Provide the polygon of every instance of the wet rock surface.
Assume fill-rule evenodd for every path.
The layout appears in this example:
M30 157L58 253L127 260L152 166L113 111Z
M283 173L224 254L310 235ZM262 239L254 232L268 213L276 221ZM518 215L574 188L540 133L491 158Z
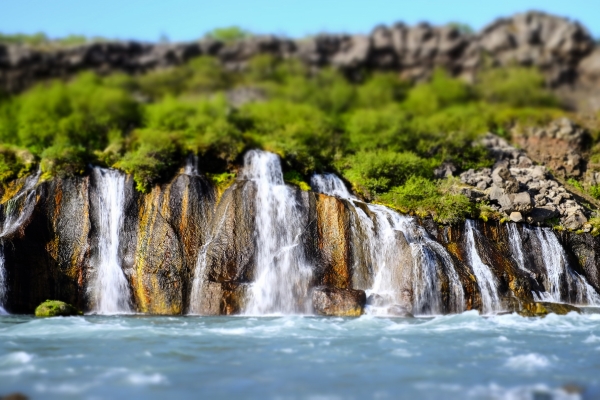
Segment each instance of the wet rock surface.
M398 225L384 236L376 237L373 229L393 215L384 213L377 216L365 203L300 190L290 186L290 198L297 203L302 230L294 245L300 249L313 273L306 295L299 295L297 302L312 300L312 312L322 315L356 316L365 312L365 306L377 308L385 315L408 317L412 314L447 313L482 308L481 290L474 273L470 252L475 251L493 276L502 311L517 311L552 292L554 296L568 303L584 304L589 290L600 291L600 239L591 235L565 231L559 233L525 224L513 224L521 247L521 260L510 241L509 226L498 222L471 222L476 233L472 249L467 241L465 225L441 226L430 220L421 221L423 229L407 219L400 219L416 226L409 229ZM130 177L126 179L124 189L124 219L120 237L119 255L123 271L131 290L132 311L153 314L175 314L228 315L244 313L251 297L256 270L255 202L256 182L239 179L217 200L215 188L198 173L181 173L170 182L155 186L147 195L136 192ZM92 175L69 179L57 179L28 186L21 181L6 189L4 203L0 203L2 227L11 226L3 238L6 278L6 300L3 305L9 312L32 313L40 302L52 297L90 312L89 281L97 265L96 254L99 241L96 198L97 184ZM500 191L496 207L501 207L500 199L505 195L520 211L511 211L512 218L534 218L539 210L556 211L536 205L528 188L532 181L523 181L510 161L523 160L523 154L517 150L517 156L499 160L498 173L489 172L490 185ZM366 246L372 240L387 240L392 243L393 257L379 259ZM501 186L511 176L519 185L519 191L507 194ZM529 174L540 172L545 181L551 181L544 171L533 165L526 168ZM200 290L195 303L191 304L191 292L197 280ZM553 281L549 267L560 267L559 281ZM4 212L11 198L18 213ZM388 271L375 282L385 260ZM589 282L590 289L581 288L580 279ZM457 297L453 280L463 294ZM504 180L495 186L493 175ZM363 213L362 224L358 223L359 211ZM368 301L364 291L372 289ZM535 205L527 211L528 200ZM425 236L432 242L423 246Z
M551 313L559 315L565 315L571 312L581 313L581 309L567 304L558 303L540 302L536 302L534 303L526 304L524 308L517 313L520 315L526 317L543 317Z
M46 300L35 309L35 317L44 317L67 316L75 316L80 315L83 313L71 305L61 301L53 300Z
M312 296L313 309L316 314L326 316L358 316L362 315L366 301L366 296L365 292L361 290L343 289L324 287L318 287L313 289Z

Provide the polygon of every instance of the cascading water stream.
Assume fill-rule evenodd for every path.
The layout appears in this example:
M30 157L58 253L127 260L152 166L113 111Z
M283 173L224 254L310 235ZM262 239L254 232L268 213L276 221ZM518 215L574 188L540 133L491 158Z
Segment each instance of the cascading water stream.
M92 172L97 183L98 193L98 243L99 249L98 264L95 269L88 291L91 297L93 306L93 313L102 314L114 314L131 312L130 301L130 289L122 268L119 256L119 234L123 223L124 191L125 176L117 171L95 167Z
M600 305L600 297L583 276L580 275L569 267L568 260L563 248L555 235L550 228L534 228L533 231L540 243L543 262L547 273L548 288L546 288L547 296L543 300L558 302L567 302L582 305ZM566 282L567 288L569 294L565 297L561 292L561 282ZM576 293L575 298L569 297L572 292Z
M300 241L303 227L300 210L293 190L285 185L279 157L272 153L252 149L244 156L244 166L241 179L251 181L256 184L255 207L255 230L254 234L256 250L255 261L255 279L251 286L245 313L249 315L259 315L279 313L288 314L309 312L308 286L312 276L312 269L306 262Z
M501 306L497 290L497 282L489 266L483 263L477 251L476 243L475 239L476 229L472 220L466 220L466 229L467 247L470 264L473 269L481 295L483 312L485 314L493 313L499 311Z
M387 304L401 303L403 294L397 284L398 262L403 256L397 240L396 232L401 232L409 243L412 261L412 313L417 314L442 314L441 286L437 272L440 261L449 279L452 312L462 312L464 308L464 291L449 255L441 245L430 238L423 228L417 225L412 218L401 215L383 206L370 204L366 205L374 217L368 216L363 209L354 204L359 200L349 192L343 182L334 174L313 175L311 182L312 190L340 198L350 200L349 204L353 206L358 216L357 223L367 236L361 243L366 249L371 263L374 267L372 273L374 274L372 287L367 291L383 297ZM370 307L369 311L376 314L386 314L386 308ZM367 260L357 260L357 262L367 262ZM352 229L360 228L353 225Z

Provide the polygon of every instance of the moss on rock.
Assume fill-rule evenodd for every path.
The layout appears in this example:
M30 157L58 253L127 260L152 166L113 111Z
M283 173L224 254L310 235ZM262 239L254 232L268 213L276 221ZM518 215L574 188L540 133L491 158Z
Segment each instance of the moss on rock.
M35 317L46 317L63 316L67 316L82 315L82 312L73 306L64 302L56 300L47 300L42 303L36 308L35 313Z
M524 304L523 309L519 310L518 314L524 317L536 317L540 316L543 317L551 313L554 313L560 315L565 315L572 311L579 313L582 311L577 307L568 304L560 303L538 302L533 302L535 303Z

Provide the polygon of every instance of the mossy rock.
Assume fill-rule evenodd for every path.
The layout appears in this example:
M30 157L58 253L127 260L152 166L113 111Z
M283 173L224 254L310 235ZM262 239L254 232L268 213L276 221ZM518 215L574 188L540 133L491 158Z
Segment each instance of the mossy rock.
M56 300L47 300L42 303L36 308L35 313L35 317L43 317L66 316L71 316L82 315L82 312L73 306L64 302Z
M538 302L532 302L524 305L522 309L517 313L524 317L543 317L551 313L554 313L558 315L565 315L572 311L579 313L581 313L581 309L577 307L568 304L560 303Z

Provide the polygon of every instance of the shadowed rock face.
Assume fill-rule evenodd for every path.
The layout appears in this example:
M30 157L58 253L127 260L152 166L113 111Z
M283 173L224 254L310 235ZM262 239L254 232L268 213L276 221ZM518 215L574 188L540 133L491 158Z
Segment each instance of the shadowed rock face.
M89 215L89 177L74 179L64 179L45 182L35 188L36 203L34 208L18 233L5 239L4 254L8 285L6 304L8 310L15 313L32 313L39 304L47 299L56 299L64 301L80 309L86 309L85 290L89 266L90 246L89 238L91 225Z
M215 188L199 175L180 174L170 182L155 186L148 194L136 193L131 177L126 179L124 189L124 218L120 236L119 259L130 289L132 310L150 314L179 314L190 312L207 315L228 315L244 313L256 269L255 182L238 180L217 200ZM5 308L12 313L32 313L38 304L47 299L61 300L88 312L91 306L87 290L90 277L97 267L99 236L97 183L92 175L69 179L56 179L30 186L16 181L6 189L0 207L3 227L11 221L19 221L3 238L7 291ZM364 291L374 287L375 275L381 266L375 264L366 245L373 232L358 223L357 207L363 207L366 216L370 211L364 204L292 188L301 215L302 233L297 242L313 272L310 286L314 312L326 315L356 315L362 313L366 301ZM501 305L503 310L529 310L534 302L532 292L543 294L551 286L539 234L533 227L517 226L524 260L518 261L511 246L507 224L477 222L473 225L476 230L475 245L478 255L494 276ZM451 273L455 274L464 293L464 309L482 309L482 298L469 256L464 226L439 226L430 220L420 221L431 239L441 244L448 251L448 261L438 260L432 273L435 278L441 313L455 312ZM420 295L414 291L424 277L419 267L419 248L414 240L397 230L392 239L398 254L387 276L397 296L382 307L395 307L408 315ZM556 237L563 247L561 262L577 274L584 277L596 291L600 290L599 254L600 240L590 235L565 232ZM560 283L560 296L576 304L579 294L566 275ZM190 303L195 277L199 285L195 302ZM545 235L556 235L549 229Z

